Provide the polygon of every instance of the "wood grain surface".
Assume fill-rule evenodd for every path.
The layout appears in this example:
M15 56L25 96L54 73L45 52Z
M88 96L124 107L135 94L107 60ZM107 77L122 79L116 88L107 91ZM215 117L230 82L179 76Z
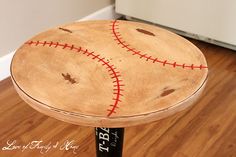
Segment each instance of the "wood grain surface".
M12 79L17 91L22 98L35 109L45 114L73 124L100 127L125 127L143 124L155 121L185 109L194 103L198 98L202 92L206 83L208 70L206 60L200 50L190 42L180 36L158 27L141 23L125 21L94 21L78 22L54 28L39 34L34 37L21 46L16 52L12 61L11 70Z
M210 69L208 83L201 99L191 108L188 111L180 113L154 123L126 128L124 147L124 157L236 157L236 91L236 55L235 51L230 50L202 42L190 40L199 47L206 57ZM6 79L0 83L0 148L6 145L7 140L17 140L17 143L22 145L34 140L42 140L46 143L59 141L61 144L66 140L75 140L79 147L77 156L82 157L91 157L95 156L95 148L94 129L90 127L86 127L78 126L62 122L49 117L34 110L21 99L15 91L10 79ZM13 151L4 151L0 150L0 157L26 157L30 156L39 157L43 156L48 157L74 157L72 151L61 151L57 150L52 150L42 156L38 150L27 150L23 152L17 150Z

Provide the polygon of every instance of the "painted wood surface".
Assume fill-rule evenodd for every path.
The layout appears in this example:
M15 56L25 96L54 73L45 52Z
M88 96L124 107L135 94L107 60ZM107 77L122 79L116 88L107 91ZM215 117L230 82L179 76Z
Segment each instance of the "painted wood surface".
M39 34L28 41L19 48L13 58L11 69L12 79L17 91L22 98L35 109L45 114L70 123L89 126L100 127L125 127L148 123L158 120L185 109L196 101L204 88L207 78L208 68L204 56L198 48L185 39L175 34L155 26L140 23L125 21L107 21L93 21L79 22L57 27Z

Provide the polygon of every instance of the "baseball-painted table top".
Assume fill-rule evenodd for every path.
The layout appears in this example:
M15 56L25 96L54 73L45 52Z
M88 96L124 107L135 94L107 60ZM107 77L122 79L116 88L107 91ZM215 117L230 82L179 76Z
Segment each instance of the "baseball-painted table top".
M206 61L203 55L199 49L187 40L173 33L158 27L141 23L117 20L103 20L101 21L93 21L77 22L57 27L44 32L37 35L26 42L17 50L13 58L11 66L11 74L14 85L19 94L30 106L43 113L52 117L68 122L80 125L84 125L98 127L124 127L142 124L155 121L180 111L193 104L198 98L201 93L206 82L208 70Z

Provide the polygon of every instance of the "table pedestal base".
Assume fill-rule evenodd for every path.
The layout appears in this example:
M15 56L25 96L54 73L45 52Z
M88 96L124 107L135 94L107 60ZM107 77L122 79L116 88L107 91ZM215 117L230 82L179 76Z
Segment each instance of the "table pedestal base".
M96 144L96 151L97 157L122 157L123 144L124 134L124 128L95 128Z

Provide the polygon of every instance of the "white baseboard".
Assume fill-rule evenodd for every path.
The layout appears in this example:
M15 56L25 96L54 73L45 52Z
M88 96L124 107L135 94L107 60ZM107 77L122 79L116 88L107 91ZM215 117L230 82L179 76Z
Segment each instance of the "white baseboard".
M112 19L116 19L122 16L121 15L116 13L115 12L115 7L114 5L110 5L95 12L77 21L94 20L100 20L104 19L105 20ZM4 56L0 57L0 81L10 76L10 66L12 58L15 52L15 51Z
M108 6L97 11L77 21L95 20L103 20L116 19L122 16L122 15L119 14L115 12L115 6L114 4L109 6Z

